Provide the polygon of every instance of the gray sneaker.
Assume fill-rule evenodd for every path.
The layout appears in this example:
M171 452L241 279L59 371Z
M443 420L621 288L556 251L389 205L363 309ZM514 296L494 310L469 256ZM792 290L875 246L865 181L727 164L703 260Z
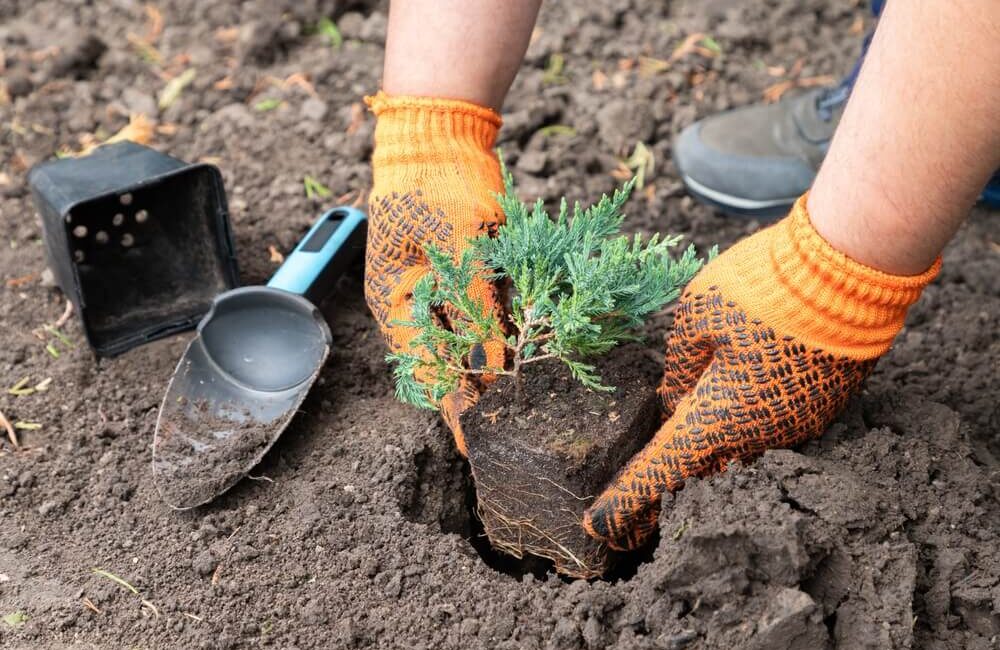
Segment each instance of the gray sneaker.
M732 110L708 117L684 129L674 143L673 156L683 181L693 196L730 214L762 218L780 217L787 213L794 201L810 187L826 153L850 89L841 85L804 93L774 104L759 104Z

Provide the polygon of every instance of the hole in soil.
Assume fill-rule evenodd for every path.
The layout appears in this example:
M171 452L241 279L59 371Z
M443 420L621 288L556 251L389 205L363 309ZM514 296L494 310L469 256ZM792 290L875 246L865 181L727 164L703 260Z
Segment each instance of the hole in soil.
M87 235L88 231L85 225L78 225L72 231L75 237L83 239Z
M125 193L119 196L119 201L122 205L127 206L132 203L133 197L131 193Z
M600 174L604 172L605 165L602 161L596 158L594 158L587 161L584 167L585 173L592 174Z
M613 553L614 560L608 574L603 578L607 581L615 583L629 580L635 576L641 566L650 562L654 559L654 554L660 542L660 533L658 527L650 539L641 549L628 553Z
M144 223L148 220L149 214L145 209L143 209L136 212L135 217L136 223L140 224Z
M834 612L827 616L823 620L824 624L826 627L831 638L835 637L834 636L836 626L837 614L835 610Z
M493 570L518 580L529 574L543 581L556 574L552 561L532 556L518 559L492 547L477 512L477 495L468 462L426 447L413 455L413 476L401 485L397 497L401 513L408 521L436 527L444 534L455 534L465 539L483 562ZM612 566L604 580L614 582L631 579L642 565L652 560L659 541L659 530L644 548L632 553L612 553ZM570 578L562 578L565 583L575 582Z
M113 226L118 227L122 226L124 223L125 217L123 213L118 213L113 216L112 221Z

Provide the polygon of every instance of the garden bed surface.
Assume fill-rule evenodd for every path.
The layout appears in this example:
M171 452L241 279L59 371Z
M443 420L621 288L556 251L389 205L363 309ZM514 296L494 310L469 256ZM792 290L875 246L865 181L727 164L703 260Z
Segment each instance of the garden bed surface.
M40 279L45 266L40 228L25 185L25 168L90 133L114 134L138 111L160 124L154 145L187 161L214 161L224 172L243 283L264 283L278 265L268 247L287 253L323 210L367 192L373 123L360 98L378 89L386 16L384 4L327 0L155 0L164 26L155 44L162 63L131 43L150 29L142 1L8 0L0 3L0 43L6 67L0 78L12 100L0 108L0 409L12 419L42 425L19 433L26 452L0 448L0 616L22 611L27 619L13 628L0 621L0 648L528 648L860 648L986 649L1000 631L1000 443L1000 253L1000 215L978 209L945 253L943 272L913 309L904 330L859 397L820 440L690 484L663 505L658 548L614 581L565 581L551 573L531 573L489 554L471 518L469 471L435 416L397 403L381 337L363 302L361 280L349 276L324 306L334 337L333 353L299 415L249 478L209 507L175 513L160 500L151 478L151 444L159 402L190 334L160 341L113 359L94 360L75 322L63 329L76 344L54 358L32 332L60 317L65 299ZM801 78L846 73L861 44L854 21L865 12L853 2L772 0L587 3L546 1L524 68L506 104L500 144L524 196L588 201L615 187L618 162L641 139L655 156L655 173L629 206L629 229L685 234L700 247L727 247L762 224L719 216L684 195L670 160L670 139L694 119L760 99L763 90L797 72ZM713 35L723 52L711 60L691 53L664 68L641 57L666 60L689 33ZM156 107L165 79L192 66L197 74L169 108ZM338 50L309 30L325 12L335 18L345 41ZM649 354L658 354L672 317L669 309L647 326ZM27 375L33 384L52 377L48 391L18 398L5 390ZM308 199L301 182L308 174L331 189L330 199ZM109 49L94 62L86 37L100 38ZM134 585L137 595L91 569L104 569ZM561 75L544 72L554 54L565 57Z

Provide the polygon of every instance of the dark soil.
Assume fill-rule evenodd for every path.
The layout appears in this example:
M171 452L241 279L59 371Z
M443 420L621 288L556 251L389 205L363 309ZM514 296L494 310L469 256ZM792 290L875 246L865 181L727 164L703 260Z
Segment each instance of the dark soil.
M616 387L613 392L596 392L584 388L558 359L525 366L520 396L513 379L503 376L483 396L476 407L461 419L477 498L477 511L493 548L520 558L529 555L550 559L560 574L586 578L603 576L613 559L606 546L587 536L581 524L584 511L634 453L654 435L661 418L655 386L663 367L653 362L639 345L627 345L594 362L604 385Z
M360 280L347 277L326 307L334 337L334 350L301 412L252 476L209 506L178 514L162 503L152 482L151 443L159 403L188 336L163 340L110 360L91 356L75 321L64 329L77 345L53 359L32 331L59 318L65 299L39 279L45 266L39 226L24 183L25 168L89 132L114 133L134 110L176 127L157 135L156 146L186 160L213 159L224 172L244 283L262 283L275 269L268 246L286 253L335 199L351 202L370 185L371 117L359 112L361 95L377 90L386 17L383 6L330 0L158 1L166 25L156 45L170 71L194 65L198 75L172 106L159 112L155 100L165 81L129 44L128 34L145 34L144 4L136 1L10 0L0 3L0 43L7 65L0 81L13 101L0 107L0 373L4 389L28 375L33 383L52 377L48 391L18 398L0 390L0 409L13 420L40 423L40 430L19 430L26 451L0 453L0 615L22 610L29 619L14 629L0 622L2 648L657 648L990 648L1000 631L1000 337L1000 218L979 208L945 253L944 271L914 308L902 333L859 397L821 440L688 485L664 505L659 546L631 578L588 582L507 570L472 533L468 471L435 416L395 403L382 342L364 305ZM618 149L641 137L656 157L656 175L629 208L631 228L687 234L701 248L717 241L724 248L761 224L724 218L684 197L670 162L670 138L695 118L756 99L774 81L767 67L802 65L802 77L845 72L860 45L850 26L866 11L851 0L722 0L673 2L634 0L616 3L547 2L527 61L506 106L501 146L526 197L588 199L614 188ZM639 57L667 58L686 34L712 33L724 54L710 61L691 54L662 72L638 64ZM326 11L337 20L346 43L337 51L307 29ZM87 46L72 63L45 52L52 45L85 44L92 35L108 47L96 60ZM308 173L331 188L329 200L307 200L300 181ZM564 83L543 82L545 66L555 52L565 55ZM669 310L648 325L654 352L671 321ZM310 76L317 98L295 84L267 85L298 72ZM91 571L96 566L130 581L140 596ZM272 111L255 110L262 96L285 102ZM543 126L573 126L574 136Z

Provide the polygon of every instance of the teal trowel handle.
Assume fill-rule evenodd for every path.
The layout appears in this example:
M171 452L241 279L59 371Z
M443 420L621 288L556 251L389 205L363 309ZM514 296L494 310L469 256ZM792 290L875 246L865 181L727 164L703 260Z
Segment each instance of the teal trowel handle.
M302 295L315 304L322 300L332 289L336 281L353 261L364 253L367 225L366 217L361 211L348 207L337 207L323 214L268 282L270 287Z

